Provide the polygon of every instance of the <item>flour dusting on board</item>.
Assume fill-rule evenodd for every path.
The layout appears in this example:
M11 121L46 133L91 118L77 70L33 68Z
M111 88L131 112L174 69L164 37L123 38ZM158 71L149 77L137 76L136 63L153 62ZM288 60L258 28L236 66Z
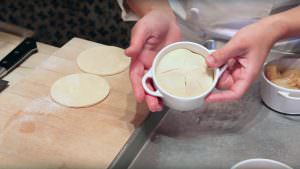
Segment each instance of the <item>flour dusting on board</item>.
M45 61L43 63L42 61L41 67L45 68L49 70L57 70L61 65L61 60L63 59L54 56L49 58Z
M33 100L22 110L25 112L31 113L35 113L48 114L56 112L61 106L54 102L53 103L52 99L48 96L44 97L41 97Z

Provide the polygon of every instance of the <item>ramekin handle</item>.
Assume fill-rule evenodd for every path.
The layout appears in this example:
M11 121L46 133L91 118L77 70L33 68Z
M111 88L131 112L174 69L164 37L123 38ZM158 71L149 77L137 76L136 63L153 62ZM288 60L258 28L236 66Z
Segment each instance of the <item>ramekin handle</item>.
M290 96L290 93L288 92L280 91L276 92L281 96L286 98L292 100L300 101L300 97L296 97Z
M151 69L143 76L142 81L142 85L145 91L149 94L153 96L159 97L163 97L161 93L157 90L153 91L148 88L147 83L146 83L148 79L152 79L153 77L152 69Z

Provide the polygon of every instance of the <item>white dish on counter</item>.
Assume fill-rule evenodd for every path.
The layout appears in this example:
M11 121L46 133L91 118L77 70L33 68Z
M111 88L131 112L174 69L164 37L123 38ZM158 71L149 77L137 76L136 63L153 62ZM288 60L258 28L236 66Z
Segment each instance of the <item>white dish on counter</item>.
M261 88L261 95L262 99L266 105L275 110L281 113L295 115L300 115L300 90L296 89L290 89L277 85L271 81L266 77L265 72L266 67L270 64L275 64L285 69L289 68L294 69L299 69L300 71L300 58L290 57L284 57L277 59L269 62L264 65L262 73Z

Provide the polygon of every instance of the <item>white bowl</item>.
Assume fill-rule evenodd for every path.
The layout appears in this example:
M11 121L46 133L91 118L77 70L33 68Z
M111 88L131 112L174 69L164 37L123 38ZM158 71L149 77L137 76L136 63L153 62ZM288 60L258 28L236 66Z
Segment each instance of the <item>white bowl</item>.
M227 66L223 66L223 68L219 69L220 68L214 69L214 79L213 83L209 89L205 92L198 96L192 97L181 97L173 95L169 93L165 90L158 84L157 79L155 75L156 66L157 66L161 58L171 51L175 50L176 49L187 49L191 51L199 54L205 57L207 57L211 52L212 54L213 50L209 50L203 46L199 44L191 42L184 41L171 44L162 49L156 56L153 63L151 68L149 70L144 76L142 80L144 90L150 95L162 98L164 104L173 109L183 111L188 111L200 108L203 104L204 102L204 98L214 89L221 74L223 73ZM146 81L149 79L153 79L154 87L155 87L155 91L150 90L147 86Z
M274 64L282 66L284 68L290 68L299 69L300 71L300 60L299 58L289 57L282 57L282 58L274 60L271 61L265 64L262 72L261 91L261 95L262 99L266 105L275 110L279 112L287 114L296 115L300 114L300 90L294 89L290 89L279 86L275 84L268 79L265 74L265 68L270 64Z
M267 159L247 159L249 160L242 161L233 166L231 169L293 169L287 165L282 163L278 161Z

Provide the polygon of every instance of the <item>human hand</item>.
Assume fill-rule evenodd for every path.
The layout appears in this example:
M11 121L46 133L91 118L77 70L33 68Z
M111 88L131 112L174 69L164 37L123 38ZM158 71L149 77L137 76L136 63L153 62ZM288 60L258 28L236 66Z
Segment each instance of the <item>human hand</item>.
M257 77L266 58L271 48L278 38L279 31L276 31L276 29L272 29L271 25L265 21L261 21L248 26L247 26L242 29L222 48L216 51L207 57L206 61L209 67L213 67L214 68L219 67L225 64L228 64L228 68L221 77L216 87L223 90L223 91L212 93L206 97L206 102L219 102L235 100L239 99L247 90L251 84Z
M130 45L125 51L126 55L131 57L132 59L130 67L130 78L135 96L138 102L146 101L149 108L152 112L158 111L162 109L162 104L158 98L147 94L144 90L142 86L142 78L144 74L151 66L154 58L158 51L165 46L176 41L180 40L181 35L180 30L176 22L175 16L171 16L168 14L158 10L154 10L147 14L136 23L131 32L131 40ZM152 85L148 82L148 88L153 89Z

